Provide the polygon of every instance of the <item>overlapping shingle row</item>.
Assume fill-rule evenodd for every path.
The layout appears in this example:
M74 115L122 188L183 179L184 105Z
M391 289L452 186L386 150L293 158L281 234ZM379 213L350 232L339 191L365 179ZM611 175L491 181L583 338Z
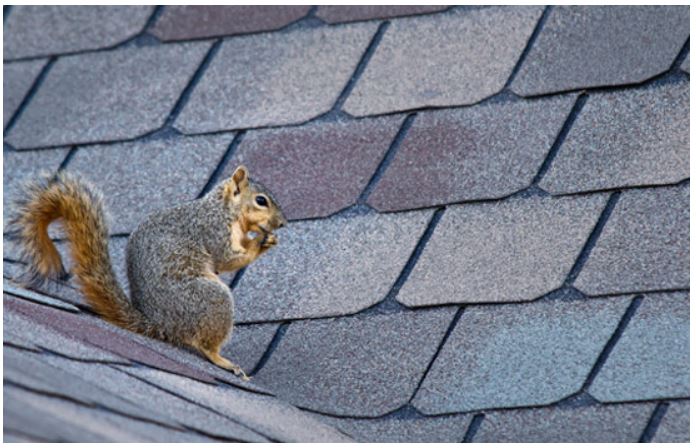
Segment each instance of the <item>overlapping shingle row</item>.
M292 222L276 248L232 280L239 324L224 352L256 377L246 384L187 351L118 330L90 315L81 295L68 284L56 283L32 293L12 285L5 296L6 391L27 407L13 414L7 437L56 440L199 439L249 440L344 440L345 433L360 441L605 441L678 440L688 436L688 276L689 142L688 7L451 8L437 7L207 7L123 8L105 20L98 9L77 12L13 7L5 23L5 91L5 196L40 169L79 171L104 191L112 222L111 250L119 280L125 282L125 237L150 211L198 197L242 163L276 194ZM21 268L16 252L6 244L4 276L16 279ZM21 433L37 410L47 423L44 432ZM75 424L96 403L104 408L91 426ZM53 45L44 43L71 26L80 32ZM162 410L137 398L168 403ZM90 16L91 26L72 24ZM50 22L44 30L30 24Z

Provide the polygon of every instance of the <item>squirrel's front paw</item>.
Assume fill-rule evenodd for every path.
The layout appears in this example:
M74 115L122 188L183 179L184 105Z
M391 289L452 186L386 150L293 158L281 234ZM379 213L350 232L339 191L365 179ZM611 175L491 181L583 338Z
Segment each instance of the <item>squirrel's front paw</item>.
M267 233L261 243L261 247L265 249L267 249L277 245L278 241L277 236L272 233Z

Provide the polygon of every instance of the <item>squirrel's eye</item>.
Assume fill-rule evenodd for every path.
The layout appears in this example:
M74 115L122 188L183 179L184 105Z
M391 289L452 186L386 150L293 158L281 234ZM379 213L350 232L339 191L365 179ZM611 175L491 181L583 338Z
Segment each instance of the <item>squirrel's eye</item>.
M262 207L267 207L268 205L267 199L263 196L256 196L256 198L255 199L257 204Z

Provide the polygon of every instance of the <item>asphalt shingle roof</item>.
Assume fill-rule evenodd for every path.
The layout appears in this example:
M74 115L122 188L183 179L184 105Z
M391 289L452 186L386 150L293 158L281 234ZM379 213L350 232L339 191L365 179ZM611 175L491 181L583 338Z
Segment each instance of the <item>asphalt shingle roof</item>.
M26 178L61 169L82 173L103 191L110 214L110 249L117 277L127 290L125 250L128 234L151 211L200 197L241 163L276 195L291 223L279 232L280 244L247 269L221 277L233 289L237 325L222 352L254 376L248 383L204 360L199 354L114 327L95 316L70 278L27 289L21 284L22 261L9 235L3 235L4 441L598 442L689 441L689 7L593 7L295 6L38 7L14 6L4 10L4 219L14 212L9 200ZM50 229L67 267L71 265L62 231Z

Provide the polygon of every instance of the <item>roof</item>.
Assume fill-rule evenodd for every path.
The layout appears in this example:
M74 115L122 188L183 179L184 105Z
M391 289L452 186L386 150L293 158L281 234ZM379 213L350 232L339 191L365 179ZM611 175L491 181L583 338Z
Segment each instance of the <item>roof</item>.
M94 315L70 280L28 290L17 281L22 267L12 242L4 238L4 441L572 441L689 441L689 7L591 7L297 6L275 7L50 7L10 6L4 10L4 216L20 182L42 170L79 172L103 190L111 216L110 248L119 279L126 286L124 250L129 233L151 211L201 196L241 163L276 195L292 223L279 232L280 244L246 270L223 277L233 288L237 326L223 352L255 377L245 383L191 352L115 328ZM67 246L59 230L51 233L63 255Z

